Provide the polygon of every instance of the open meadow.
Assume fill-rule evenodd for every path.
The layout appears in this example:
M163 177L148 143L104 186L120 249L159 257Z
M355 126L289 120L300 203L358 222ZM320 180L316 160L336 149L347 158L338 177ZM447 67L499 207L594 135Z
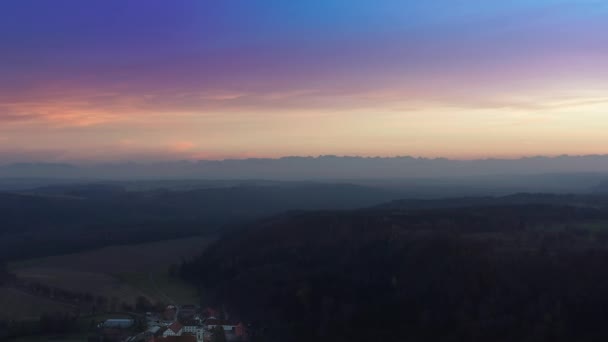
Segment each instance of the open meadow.
M154 272L162 269L166 269L172 264L178 263L183 259L191 258L201 253L205 246L213 240L209 238L199 236L169 240L157 241L139 244L112 246L77 253L24 260L9 264L12 270L24 270L30 268L48 268L101 273L108 274L118 274L135 270L142 272Z
M69 313L75 311L73 306L48 299L35 296L13 288L4 287L0 287L0 320L36 320L40 314L47 313Z
M12 263L8 265L21 281L40 283L48 287L112 298L121 303L134 304L137 296L143 296L154 302L186 304L198 304L198 295L195 288L178 278L169 276L169 267L199 254L211 240L204 237L192 237L180 239L132 245L113 246L77 253L25 260ZM72 312L74 307L58 301L11 288L0 288L0 317L34 318L45 312Z

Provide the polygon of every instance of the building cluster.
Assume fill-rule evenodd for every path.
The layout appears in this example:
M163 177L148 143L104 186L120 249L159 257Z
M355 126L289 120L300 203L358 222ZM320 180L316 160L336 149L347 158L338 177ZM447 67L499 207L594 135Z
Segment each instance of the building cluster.
M181 306L169 305L160 313L147 312L142 325L136 324L140 320L130 319L109 319L99 325L99 341L110 342L209 342L219 341L238 342L247 340L247 331L244 324L220 318L220 314L215 310L209 308L202 310L193 305L187 305ZM217 334L223 334L222 338L218 338Z

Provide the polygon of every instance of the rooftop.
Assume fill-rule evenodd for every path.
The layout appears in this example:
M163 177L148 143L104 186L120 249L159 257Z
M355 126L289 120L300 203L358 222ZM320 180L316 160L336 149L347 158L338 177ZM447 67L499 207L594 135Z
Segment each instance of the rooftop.
M183 329L183 327L178 321L174 322L168 326L168 329L172 330L174 333L178 333L179 331Z

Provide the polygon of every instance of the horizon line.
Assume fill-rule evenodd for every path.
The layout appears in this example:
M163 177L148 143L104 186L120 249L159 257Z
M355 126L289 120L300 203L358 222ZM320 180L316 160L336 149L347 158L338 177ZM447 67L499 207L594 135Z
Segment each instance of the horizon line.
M277 161L289 159L304 159L315 160L335 158L338 159L360 159L364 160L383 159L411 159L416 160L439 161L470 162L475 161L512 161L536 159L582 158L589 157L608 157L608 153L603 154L559 154L537 155L525 155L513 157L494 157L464 158L442 157L432 157L405 155L383 156L347 155L324 154L315 156L311 155L288 155L277 157L259 157L208 159L177 159L139 160L135 159L129 160L76 160L54 161L33 160L29 161L21 161L4 163L0 162L0 166L21 165L90 165L113 164L156 164L179 163L221 162L234 161Z

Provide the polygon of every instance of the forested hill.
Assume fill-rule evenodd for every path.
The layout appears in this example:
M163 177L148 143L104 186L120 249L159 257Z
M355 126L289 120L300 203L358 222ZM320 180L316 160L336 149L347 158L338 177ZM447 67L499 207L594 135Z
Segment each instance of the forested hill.
M234 232L206 250L200 257L182 265L182 276L202 287L210 304L225 304L233 316L255 321L257 336L266 341L599 341L608 337L608 224L608 210L602 205L581 205L577 204L511 204L416 210L392 208L343 211L299 212L264 220Z
M449 208L460 208L465 207L488 206L523 205L532 204L562 205L590 207L608 207L608 195L599 193L589 194L560 194L538 193L517 193L512 195L500 196L478 196L456 197L440 199L400 199L378 205L373 208L375 209L417 210L422 209Z
M18 193L0 193L0 260L59 254L100 246L158 240L216 232L225 225L240 223L295 209L349 209L369 206L389 200L399 198L400 194L384 190L346 184L300 183L295 182L261 185L225 186L184 191L154 189L143 191L128 191L121 184L77 184L49 186Z

